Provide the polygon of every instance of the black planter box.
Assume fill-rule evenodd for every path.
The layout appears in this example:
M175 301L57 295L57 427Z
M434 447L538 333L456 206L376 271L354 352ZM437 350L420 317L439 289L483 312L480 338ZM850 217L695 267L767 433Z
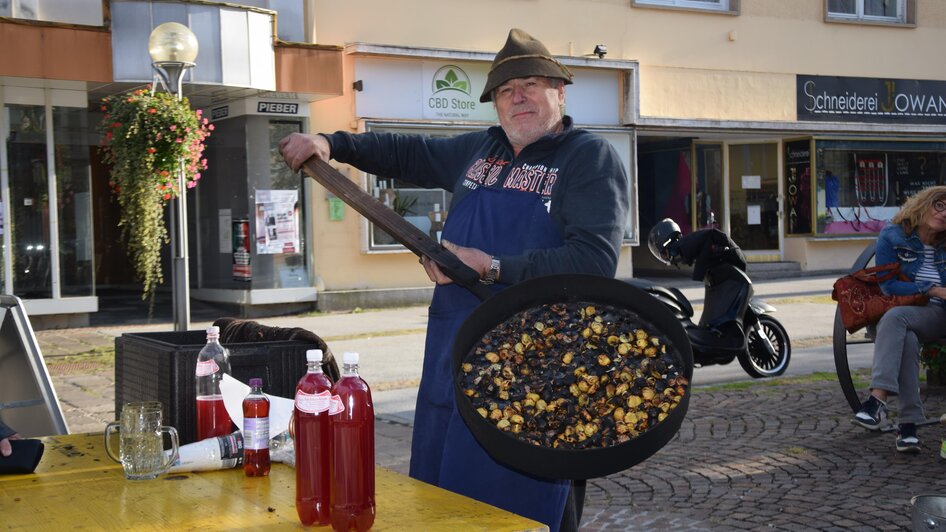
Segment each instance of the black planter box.
M193 442L196 436L196 394L195 371L198 354L206 342L206 333L203 329L183 332L127 333L115 338L115 412L117 417L126 402L157 400L164 405L164 423L178 429L181 445ZM307 370L305 354L307 350L321 348L317 344L296 340L223 343L230 353L231 376L245 383L255 376L263 379L265 393L290 398L294 396L297 383Z

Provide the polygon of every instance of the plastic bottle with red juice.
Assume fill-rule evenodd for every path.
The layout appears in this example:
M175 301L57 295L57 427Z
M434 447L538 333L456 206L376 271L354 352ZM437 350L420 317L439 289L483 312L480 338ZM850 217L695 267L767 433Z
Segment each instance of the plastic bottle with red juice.
M196 380L196 416L197 420L196 441L228 435L234 431L233 423L225 408L220 386L224 374L230 373L229 352L219 341L219 327L213 325L207 329L207 343L199 353L195 372Z
M323 350L309 350L306 354L308 369L297 385L293 418L293 436L295 452L296 488L296 510L303 525L328 525L330 521L331 466L330 461L331 428L329 416L329 410L332 382L322 371Z
M270 401L262 392L262 378L250 378L251 390L242 403L243 417L244 456L243 469L246 476L257 477L268 476L271 466L269 446L270 406Z
M355 530L360 532L370 529L375 519L375 468L374 445L374 414L370 388L358 373L359 354L348 352L343 354L343 374L332 390L332 405L330 409L332 424L332 495L331 518L332 528L337 531Z

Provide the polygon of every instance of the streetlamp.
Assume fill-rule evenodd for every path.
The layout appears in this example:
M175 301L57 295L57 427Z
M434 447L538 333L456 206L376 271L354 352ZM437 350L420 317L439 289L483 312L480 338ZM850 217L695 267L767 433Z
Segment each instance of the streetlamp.
M148 46L155 72L153 90L156 90L159 82L169 92L175 95L180 102L182 98L182 80L188 69L194 68L198 50L198 41L193 32L186 26L173 22L167 22L156 27L150 34ZM174 253L172 273L173 295L173 318L175 331L188 331L190 319L187 228L186 186L184 174L184 162L180 160L178 176L178 194L172 214L172 242Z

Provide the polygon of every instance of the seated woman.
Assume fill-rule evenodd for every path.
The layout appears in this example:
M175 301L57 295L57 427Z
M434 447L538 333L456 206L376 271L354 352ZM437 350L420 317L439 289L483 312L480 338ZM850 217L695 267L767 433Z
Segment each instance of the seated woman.
M916 424L926 420L919 392L919 356L921 344L942 337L946 331L946 287L946 186L936 186L925 189L907 200L898 212L879 234L876 249L876 265L899 262L901 272L908 280L892 279L880 284L884 293L898 295L925 293L931 297L926 306L899 306L888 311L877 324L870 391L870 395L854 418L855 423L872 430L878 430L886 423L887 411L886 400L889 395L898 395L899 413L896 447L899 452L918 453L919 447Z

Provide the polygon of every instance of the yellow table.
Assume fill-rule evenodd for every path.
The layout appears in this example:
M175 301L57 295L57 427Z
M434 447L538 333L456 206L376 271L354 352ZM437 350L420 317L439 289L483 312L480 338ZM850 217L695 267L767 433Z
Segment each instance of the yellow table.
M43 437L47 449L35 473L28 475L0 475L0 526L4 529L60 530L81 528L86 529L235 530L302 528L295 510L295 471L284 464L274 462L269 478L247 478L240 469L208 472L161 475L156 480L130 481L125 479L120 466L105 455L101 433ZM376 494L377 514L373 530L549 530L542 524L382 468L376 468Z

